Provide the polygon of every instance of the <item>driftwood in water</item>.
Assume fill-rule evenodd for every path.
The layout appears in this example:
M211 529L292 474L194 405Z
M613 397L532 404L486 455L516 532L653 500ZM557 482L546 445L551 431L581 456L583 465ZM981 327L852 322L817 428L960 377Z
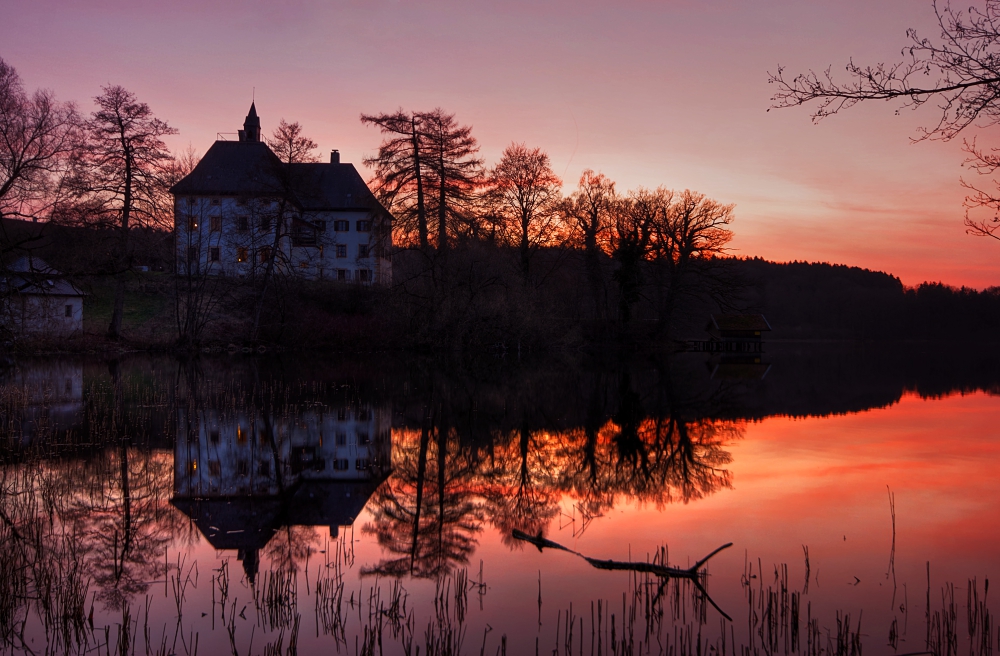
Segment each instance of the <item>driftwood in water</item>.
M591 558L544 537L540 533L534 537L515 528L511 535L516 539L530 543L537 547L541 551L546 548L561 550L575 555L585 560L592 566L598 569L640 572L652 574L666 579L671 578L683 578L691 581L718 612L731 621L730 616L723 611L711 598L702 585L700 578L702 566L711 558L719 552L732 546L731 542L721 546L697 562L691 568L679 568L645 562L638 562L607 560Z

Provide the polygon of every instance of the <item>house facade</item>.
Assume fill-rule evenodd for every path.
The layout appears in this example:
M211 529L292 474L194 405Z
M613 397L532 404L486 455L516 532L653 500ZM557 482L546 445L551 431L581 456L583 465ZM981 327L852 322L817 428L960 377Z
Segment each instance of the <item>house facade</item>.
M340 163L338 151L332 151L328 163L283 163L261 137L260 121L253 104L236 141L217 140L192 172L170 189L174 201L176 270L181 275L222 275L251 277L273 272L310 280L328 280L365 284L391 285L391 216L378 202L352 163Z
M15 335L41 337L65 337L83 333L83 303L84 293L61 274L36 257L23 256L9 266L0 280L0 326L4 326Z

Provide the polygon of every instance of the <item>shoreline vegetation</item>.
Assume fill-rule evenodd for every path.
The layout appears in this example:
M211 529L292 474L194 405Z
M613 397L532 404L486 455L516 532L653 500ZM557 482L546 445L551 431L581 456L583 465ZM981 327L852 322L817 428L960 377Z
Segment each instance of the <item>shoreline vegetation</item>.
M83 332L69 336L28 336L6 342L7 355L223 352L255 353L272 351L456 353L526 356L530 353L662 351L684 350L684 340L706 338L705 323L718 307L702 298L681 303L668 330L663 331L641 298L628 326L614 320L597 321L569 312L560 312L555 299L543 306L465 307L466 316L456 319L435 335L414 325L412 300L403 290L324 281L302 281L284 291L282 307L257 341L241 338L246 317L220 315L207 326L198 344L178 345L176 327L176 294L174 275L165 271L132 271L125 278L125 300L120 339L110 339L105 331L113 312L119 277L107 275L77 275L70 278L85 294ZM975 290L928 282L909 289L890 274L840 265L797 262L780 264L756 258L718 258L713 264L741 283L736 304L743 311L764 313L774 329L765 343L866 342L996 343L995 325L1000 325L1000 289ZM54 247L40 249L47 263L73 270L71 259ZM222 279L217 286L231 286L232 303L238 303L241 282ZM564 310L573 299L572 284L558 293Z

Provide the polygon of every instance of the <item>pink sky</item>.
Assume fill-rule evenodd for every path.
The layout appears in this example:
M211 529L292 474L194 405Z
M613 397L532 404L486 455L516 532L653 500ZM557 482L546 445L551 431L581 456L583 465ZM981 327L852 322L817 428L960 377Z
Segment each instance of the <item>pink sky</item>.
M170 146L205 152L217 134L239 129L254 87L264 130L269 133L281 118L300 121L324 151L338 147L345 161L357 162L377 149L380 135L358 122L359 113L441 106L473 126L488 164L513 140L546 149L570 190L585 167L603 171L625 189L641 185L696 189L737 207L735 253L778 260L830 261L890 271L911 286L927 279L981 287L1000 285L1000 244L963 233L960 176L976 177L962 168L960 143L909 143L918 126L934 122L933 108L895 115L896 105L877 102L812 126L807 109L766 111L772 91L766 73L782 63L789 71L842 66L850 56L861 62L897 59L908 26L934 37L929 0L756 0L667 0L659 2L411 2L372 0L363 2L89 1L34 0L10 4L0 25L0 56L18 69L28 87L47 87L87 109L102 83L124 84L180 131Z

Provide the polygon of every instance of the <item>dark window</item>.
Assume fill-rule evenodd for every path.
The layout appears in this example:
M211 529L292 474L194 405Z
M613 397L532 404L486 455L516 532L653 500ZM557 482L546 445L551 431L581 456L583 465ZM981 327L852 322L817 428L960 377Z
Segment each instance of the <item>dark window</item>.
M72 380L68 378L65 381L65 383L64 390L66 394L70 394L72 391Z
M220 259L220 247L210 247L210 258L212 262L218 262Z
M370 463L368 459L357 459L355 462L355 469L358 471L365 471L369 469Z
M347 251L346 244L336 244L336 258L347 258Z
M237 216L237 227L240 232L245 232L249 230L249 217L245 216Z
M371 282L372 278L372 274L371 270L365 269L358 269L358 277L359 281L364 282Z
M337 269L337 280L342 282L348 280L348 271L344 269Z
M358 445L364 446L368 445L370 441L369 434L366 432L359 432L357 436L359 441L357 441Z
M317 236L316 229L309 225L301 222L296 222L293 227L292 232L292 242L293 246L315 246L317 242Z
M261 264L266 264L270 260L271 256L271 251L270 247L262 247L259 252L259 260Z
M189 262L197 262L199 255L198 248L193 246L188 248L188 258Z
M218 444L220 439L220 432L218 428L210 429L209 436L210 441L214 444Z
M265 460L260 462L258 469L258 474L265 477L270 475L270 461Z
M347 442L347 438L346 433L342 432L338 432L336 436L336 446L346 446Z
M73 314L73 306L71 305L66 305L65 308L65 317L68 318L72 318Z
M221 465L220 461L209 461L209 475L217 477L221 475Z
M324 219L320 221L315 221L314 224L316 228L319 232L325 232L327 227L327 223Z
M349 221L343 220L334 221L334 232L349 232Z
M338 410L338 419L339 421L343 421L347 419L348 417L348 413L347 409L343 408L342 408Z
M358 258L367 258L369 255L369 244L358 244Z
M370 421L372 418L372 412L369 408L365 408L357 411L357 421Z
M358 220L357 223L357 232L371 232L371 220Z
M222 228L222 218L219 216L210 217L210 230L213 232L221 232Z
M259 222L259 226L261 230L269 230L271 226L271 221L270 216L264 216L260 217Z
M245 477L249 475L249 464L247 460L238 460L237 463L237 476L241 477Z
M349 463L347 459L337 459L333 461L333 466L334 470L339 471L344 471L348 469Z

